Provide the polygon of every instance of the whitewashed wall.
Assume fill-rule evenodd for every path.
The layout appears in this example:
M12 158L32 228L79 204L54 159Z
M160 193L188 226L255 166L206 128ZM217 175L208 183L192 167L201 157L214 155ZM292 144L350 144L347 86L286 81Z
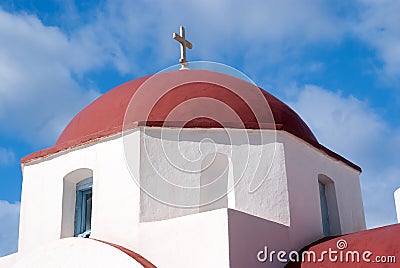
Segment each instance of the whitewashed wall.
M138 252L161 267L185 267L187 263L193 267L193 260L199 261L199 267L208 267L210 259L221 267L239 267L244 263L254 266L256 250L265 244L284 249L298 249L322 237L322 226L318 186L318 175L323 174L335 182L342 233L347 233L365 229L365 224L358 172L288 133L279 131L275 139L273 132L266 130L261 131L264 138L263 146L259 146L259 130L229 130L234 142L228 143L221 129L186 129L178 133L183 136L179 143L174 141L178 132L174 129L164 129L163 146L160 146L160 128L140 128L135 130L124 139L120 136L111 137L90 145L56 155L43 160L39 160L25 166L22 192L19 253L29 252L38 246L72 235L73 205L66 205L65 200L74 190L64 179L67 174L80 169L93 171L93 198L92 237L121 245ZM196 161L200 154L206 155L216 148L219 153L229 156L229 180L237 183L234 191L230 193L228 207L242 212L234 213L224 209L198 213L198 208L183 208L171 207L156 201L138 188L137 181L147 188L174 196L172 201L198 202L200 195L198 188L200 173L187 174L173 168L163 156L167 154L177 165L189 163L176 152L177 145L184 156L193 160L190 168L201 168L202 160ZM168 174L178 183L186 183L196 189L180 196L157 182L161 175L157 172ZM255 178L267 178L255 192L249 193L254 173L259 161L261 165ZM215 147L209 147L210 143L205 137L211 138L216 141ZM72 184L79 180L79 171L71 179ZM124 141L128 150L125 156L123 150ZM237 233L238 228L243 228L243 233ZM273 157L273 166L267 165ZM126 159L131 168L126 167ZM260 161L260 153L264 153ZM274 230L274 235L268 230Z
M322 174L328 177L334 182L337 197L341 229L343 234L359 231L365 229L365 219L359 177L359 172L353 169L341 162L323 153L294 136L285 132L280 132L277 139L284 144L286 161L291 217L290 229L295 247L302 247L305 243L309 243L322 237L323 232L322 228L318 181L318 175Z
M19 255L18 253L14 253L3 257L0 257L0 267L4 268L8 268L13 266L18 260Z
M139 211L139 189L131 177L124 160L122 137L113 137L91 145L86 146L26 165L23 170L23 181L21 202L19 248L20 252L31 250L44 243L73 235L71 223L74 218L74 209L66 209L63 216L63 191L64 177L75 170L84 169L89 169L93 171L93 198L92 221L92 237L108 241L125 241L137 231ZM136 155L137 172L139 160L139 130L131 134L132 139L131 146ZM65 187L66 191L71 190L71 198L75 199L74 187ZM79 179L75 177L75 182Z
M11 266L1 267L4 268L53 268L58 267L79 268L84 267L88 268L109 267L130 268L140 268L144 267L131 257L118 249L104 243L89 239L77 238L66 238L41 245L27 253L23 254L19 254L18 260Z
M228 216L227 209L219 209L215 210L161 221L141 223L140 228L139 241L137 245L138 249L144 256L153 261L156 266L161 268L180 267L191 267L195 268L212 267L217 267L226 268L230 267L230 251L228 227Z
M142 135L141 158L141 183L145 190L154 195L150 196L142 192L141 198L141 218L143 222L161 220L199 212L198 207L193 207L199 205L200 195L200 185L202 160L214 151L229 157L233 169L228 180L233 181L236 185L228 195L228 199L234 199L230 207L273 221L289 225L290 219L286 172L283 147L282 143L275 143L275 135L274 131L244 130L230 129L228 134L224 129L173 129L147 128ZM249 193L253 178L257 178L253 183L258 186L265 176L265 180L255 192ZM182 191L176 185L194 188ZM185 205L192 206L192 208L182 208L178 205ZM264 143L260 146L260 138L261 134ZM177 206L166 205L169 203ZM165 204L158 201L162 200Z

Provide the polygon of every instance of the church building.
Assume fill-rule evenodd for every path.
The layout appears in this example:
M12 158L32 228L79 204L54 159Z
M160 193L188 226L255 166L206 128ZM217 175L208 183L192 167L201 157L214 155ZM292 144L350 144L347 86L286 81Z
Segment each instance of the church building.
M23 176L18 253L0 259L0 267L14 268L31 267L49 268L60 267L235 267L320 267L318 263L304 265L295 263L281 262L275 254L273 261L266 260L267 250L288 252L320 247L330 242L335 249L338 238L347 240L348 248L365 247L388 254L398 254L399 236L399 224L372 230L366 230L365 219L359 177L361 168L321 144L301 117L287 105L266 91L243 79L216 71L191 69L184 54L181 60L182 68L136 79L123 84L107 92L77 114L64 129L54 146L31 154L20 160ZM185 47L191 47L182 32L175 37ZM383 236L380 246L367 242ZM361 262L347 267L363 267ZM391 234L398 234L389 242Z

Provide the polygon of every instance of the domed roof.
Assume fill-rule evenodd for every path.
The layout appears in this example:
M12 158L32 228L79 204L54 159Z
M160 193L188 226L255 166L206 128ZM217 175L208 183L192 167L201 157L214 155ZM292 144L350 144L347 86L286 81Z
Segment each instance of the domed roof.
M197 128L215 128L226 127L256 129L274 129L286 131L316 147L326 148L320 145L310 129L302 119L288 106L264 90L252 84L238 78L224 74L201 70L182 70L161 73L156 75L144 77L127 82L109 91L97 99L75 116L64 130L54 146L48 149L34 153L22 159L22 163L51 154L105 137L122 132L125 126L159 126ZM336 153L329 151L331 155Z
M257 87L238 78L215 72L192 70L185 71L176 71L159 74L153 77L149 76L130 81L111 90L96 100L77 115L68 125L57 140L57 145L67 143L84 142L88 140L121 131L127 111L136 117L129 121L136 122L142 122L148 126L175 126L174 122L187 122L187 114L192 115L192 120L182 127L189 127L205 128L212 127L222 127L231 124L236 121L233 115L238 115L245 128L259 129L266 125L275 123L276 129L283 129L310 143L317 143L317 139L302 119L288 106L264 90L257 88L259 95L249 93ZM209 118L218 118L225 121L219 123L201 116L205 106L195 104L205 97L219 101L230 107L233 111L222 110L216 101L207 108ZM173 118L170 117L174 109L188 100L197 100L184 106L179 112L175 112ZM141 108L130 107L136 111L129 111L128 105L132 106L135 104L130 103L132 98L137 98L135 105L141 105ZM261 115L262 112L269 112L268 104L273 115L273 119L267 115ZM253 101L260 96L266 100ZM138 95L138 90L141 86L142 93ZM251 100L254 103L253 107L249 107ZM145 105L147 112L142 112ZM144 82L152 84L146 86ZM163 95L160 99L159 95Z

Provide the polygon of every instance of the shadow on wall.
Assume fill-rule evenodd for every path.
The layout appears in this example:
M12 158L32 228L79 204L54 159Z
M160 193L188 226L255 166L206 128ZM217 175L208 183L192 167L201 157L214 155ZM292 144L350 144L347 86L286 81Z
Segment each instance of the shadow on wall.
M281 250L288 252L293 249L289 248L290 241L289 232L289 227L284 225L234 210L228 209L229 245L230 264L232 268L255 267L281 267L284 265L275 259L272 263L268 262L262 262L258 260L258 253L266 247L270 250L280 251Z

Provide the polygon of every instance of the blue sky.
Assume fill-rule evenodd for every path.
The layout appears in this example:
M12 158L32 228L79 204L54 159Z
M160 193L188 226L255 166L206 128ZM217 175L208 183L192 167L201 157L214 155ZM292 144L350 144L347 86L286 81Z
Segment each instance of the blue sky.
M396 223L393 193L400 185L400 18L400 1L323 1L317 0L295 1L235 1L221 0L183 1L105 0L101 1L45 0L1 0L0 5L0 256L15 251L17 244L19 202L22 177L19 162L20 158L32 152L51 146L72 117L101 94L126 81L156 72L179 62L179 47L170 36L182 25L186 26L188 39L194 44L194 49L188 52L189 60L215 61L229 65L243 72L259 85L287 103L307 122L321 143L361 166L364 172L361 176L362 192L368 228Z

